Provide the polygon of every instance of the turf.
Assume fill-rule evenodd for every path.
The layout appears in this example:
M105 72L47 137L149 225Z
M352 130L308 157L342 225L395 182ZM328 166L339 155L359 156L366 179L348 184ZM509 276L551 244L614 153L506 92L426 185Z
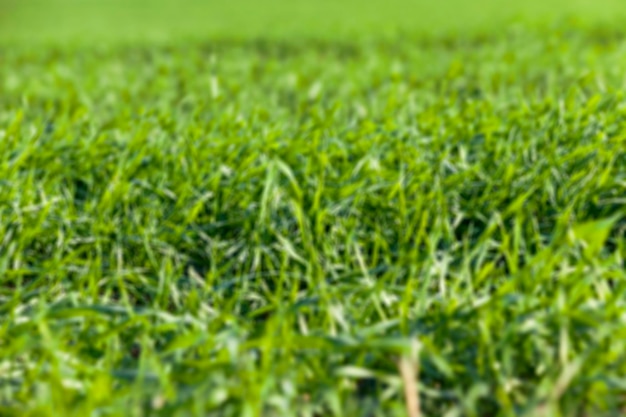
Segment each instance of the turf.
M407 416L405 385L425 416L615 416L626 408L626 208L626 31L603 19L621 6L607 2L599 12L581 1L570 17L551 24L556 9L537 15L477 24L479 15L464 26L460 15L441 33L389 9L378 24L373 2L345 32L329 33L320 8L262 37L260 28L275 14L260 7L256 26L202 32L199 15L190 12L190 26L167 22L165 5L141 28L142 38L129 39L130 31L94 28L81 39L80 19L57 32L34 18L49 11L13 5L0 58L0 416ZM150 26L164 28L159 39L148 36Z

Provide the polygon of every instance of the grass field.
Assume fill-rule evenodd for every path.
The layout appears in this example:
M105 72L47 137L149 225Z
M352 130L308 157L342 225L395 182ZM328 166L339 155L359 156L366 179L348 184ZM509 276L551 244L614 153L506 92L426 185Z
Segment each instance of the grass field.
M614 1L527 1L504 7L494 0L440 3L377 0L333 2L200 2L134 1L25 0L0 3L0 416L433 416L610 417L626 413L626 30L622 26L626 3Z

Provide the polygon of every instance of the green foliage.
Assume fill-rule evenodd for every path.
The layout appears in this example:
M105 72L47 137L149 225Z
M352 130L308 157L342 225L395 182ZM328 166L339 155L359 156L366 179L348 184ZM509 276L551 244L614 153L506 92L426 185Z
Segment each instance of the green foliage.
M421 408L425 416L544 416L617 415L626 407L625 230L626 161L625 46L622 29L583 29L570 23L552 29L521 26L488 36L329 39L215 40L210 42L48 47L37 45L1 48L0 85L0 415L359 416L405 415L402 381L394 360L419 348Z

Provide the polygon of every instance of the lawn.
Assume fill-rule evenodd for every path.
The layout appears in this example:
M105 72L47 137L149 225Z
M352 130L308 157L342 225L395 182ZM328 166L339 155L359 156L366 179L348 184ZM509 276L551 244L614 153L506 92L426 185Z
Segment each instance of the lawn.
M608 0L500 2L451 0L438 5L406 0L256 2L186 1L6 0L0 4L0 416L285 416L608 417L626 413L626 31L626 3Z

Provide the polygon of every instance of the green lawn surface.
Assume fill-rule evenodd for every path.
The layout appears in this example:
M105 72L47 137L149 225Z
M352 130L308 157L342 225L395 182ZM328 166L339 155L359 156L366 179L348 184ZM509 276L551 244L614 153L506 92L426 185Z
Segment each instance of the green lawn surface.
M310 38L334 40L358 37L380 38L404 34L417 34L423 37L450 35L464 36L471 32L497 32L513 22L544 24L565 19L574 19L588 24L621 26L626 16L626 3L619 0L534 0L507 2L496 0L444 0L436 2L421 0L290 0L240 0L236 1L216 0L5 0L0 3L0 39L12 41L23 40L59 43L70 41L85 43L137 40L160 41L168 40L173 41L233 38Z
M626 32L621 25L625 4L615 1L442 2L377 1L260 2L15 0L0 5L0 416L364 416L525 416L619 416L626 411Z

